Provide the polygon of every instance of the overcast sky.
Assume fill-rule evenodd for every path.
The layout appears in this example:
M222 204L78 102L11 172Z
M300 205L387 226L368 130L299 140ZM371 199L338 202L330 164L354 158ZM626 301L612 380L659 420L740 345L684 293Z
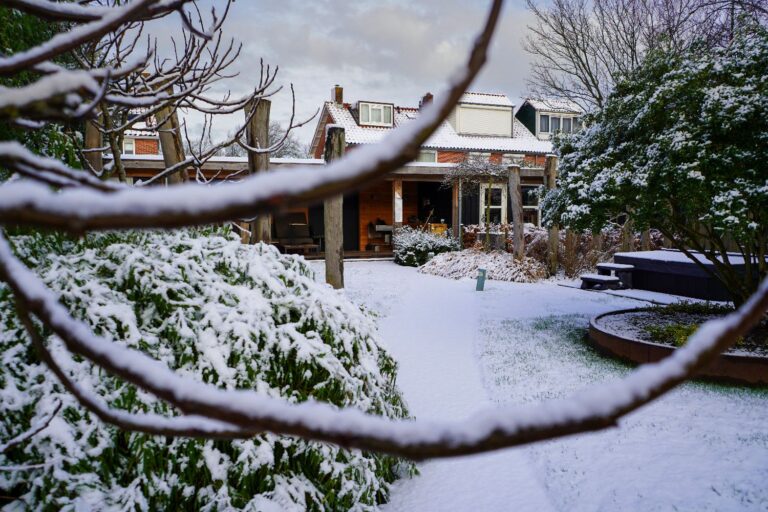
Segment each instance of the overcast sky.
M333 84L343 85L345 102L353 102L359 99L390 102L404 106L416 106L423 93L440 91L447 77L465 60L470 42L481 26L490 2L486 0L424 0L420 1L384 0L270 0L264 1L236 0L224 27L226 35L243 43L243 51L234 68L241 74L226 82L236 96L244 94L258 82L260 58L280 68L277 80L282 85L295 84L298 118L308 117L330 97ZM502 20L493 45L490 61L471 89L475 91L507 93L515 104L525 92L525 79L529 69L529 58L521 46L530 18L522 0L507 0ZM290 95L286 88L273 99L271 119L286 124L290 113ZM222 137L242 119L238 117L218 121L213 139ZM309 144L316 122L296 132L302 143ZM199 125L199 119L190 118L189 126Z

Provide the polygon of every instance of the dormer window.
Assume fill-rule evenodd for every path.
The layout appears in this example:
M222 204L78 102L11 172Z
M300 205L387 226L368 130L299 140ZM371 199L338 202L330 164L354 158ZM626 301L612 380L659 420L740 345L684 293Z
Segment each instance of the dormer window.
M358 106L359 110L359 124L366 125L389 127L393 127L393 105L389 104L381 104L365 102L359 102Z
M550 129L550 116L548 115L540 115L540 124L539 131L543 133L549 133Z

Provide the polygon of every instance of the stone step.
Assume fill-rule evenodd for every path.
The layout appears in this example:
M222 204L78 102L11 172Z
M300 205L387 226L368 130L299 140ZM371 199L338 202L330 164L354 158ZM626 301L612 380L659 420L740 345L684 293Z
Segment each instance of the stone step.
M603 283L619 283L620 281L619 277L594 274L584 274L580 276L582 281L587 281Z
M597 269L604 270L625 271L634 270L634 265L627 264L611 263L599 263L596 265Z

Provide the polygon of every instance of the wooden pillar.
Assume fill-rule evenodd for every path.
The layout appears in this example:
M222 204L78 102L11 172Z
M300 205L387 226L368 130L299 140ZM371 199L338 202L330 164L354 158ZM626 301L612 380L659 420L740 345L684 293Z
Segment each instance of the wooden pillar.
M393 230L403 226L403 184L401 179L394 179L392 182L392 194L393 226Z
M85 124L84 148L89 150L94 149L101 148L103 144L102 141L102 135L93 121L87 120ZM88 151L83 154L88 163L95 172L100 173L103 169L103 165L102 152L100 151Z
M548 238L548 253L547 266L550 275L556 275L558 268L559 234L559 227L556 223L549 227ZM557 171L557 156L553 155L547 155L545 164L546 178L546 186L549 191L556 189Z
M520 165L511 165L509 168L509 186L508 184L512 212L513 226L513 249L515 258L521 261L524 257L524 237L523 214L520 174Z
M245 107L245 114L247 122L246 129L246 144L252 147L269 148L269 122L271 102L265 99L259 99L251 102ZM271 243L271 220L269 215L258 215L250 224L250 243L254 244L260 242ZM248 174L254 174L269 171L269 153L254 153L248 152ZM250 115L255 107L255 112Z
M158 133L165 166L167 168L177 164L185 159L185 154L177 112L170 107L159 110L158 119L165 121L159 126ZM166 178L166 184L175 184L187 181L187 169L182 169Z
M460 189L460 183L454 182L452 188L452 236L461 243L460 235L461 237L460 222L460 202L461 198Z
M343 194L324 200L324 224L325 258L326 282L337 289L344 288L343 249ZM345 133L344 128L337 126L328 127L325 145L325 158L326 164L342 157L345 149Z
M647 229L642 232L641 237L641 250L643 251L647 251L651 250L651 239L650 230Z

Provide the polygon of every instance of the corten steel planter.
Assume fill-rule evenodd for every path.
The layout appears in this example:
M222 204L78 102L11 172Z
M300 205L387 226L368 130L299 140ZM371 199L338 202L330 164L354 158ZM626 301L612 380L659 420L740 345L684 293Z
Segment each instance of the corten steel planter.
M666 345L638 340L622 336L604 329L600 325L600 318L628 313L648 311L647 307L614 311L598 315L590 319L589 332L589 339L591 344L600 351L631 363L642 364L659 361L672 354L677 348ZM707 367L696 375L703 378L753 385L768 386L768 357L753 355L721 354Z

